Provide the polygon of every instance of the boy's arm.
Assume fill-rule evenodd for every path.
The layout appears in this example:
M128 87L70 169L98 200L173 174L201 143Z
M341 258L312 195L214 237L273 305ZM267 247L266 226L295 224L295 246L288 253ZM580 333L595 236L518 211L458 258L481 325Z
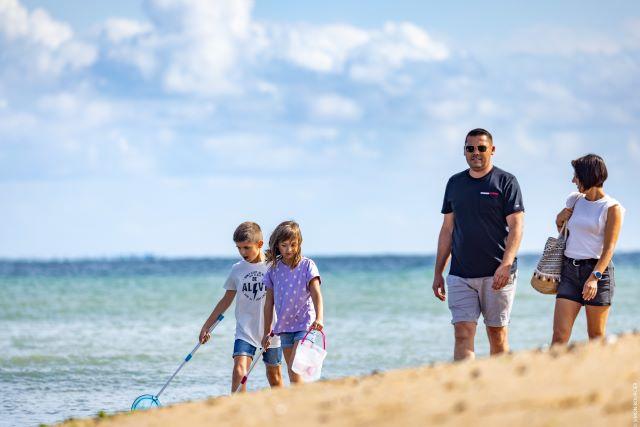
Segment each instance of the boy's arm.
M223 296L219 301L213 310L211 314L205 322L200 332L199 338L199 342L202 344L206 343L210 337L208 331L220 314L223 314L229 307L233 301L236 295L236 291L232 290L227 290Z
M316 329L320 331L323 329L323 300L320 288L320 281L317 276L310 281L309 285L309 289L314 306L316 314L316 320L311 324L311 329Z
M263 348L267 348L270 336L272 323L273 319L274 301L273 294L273 289L267 287L266 292L264 310L264 327L262 345Z

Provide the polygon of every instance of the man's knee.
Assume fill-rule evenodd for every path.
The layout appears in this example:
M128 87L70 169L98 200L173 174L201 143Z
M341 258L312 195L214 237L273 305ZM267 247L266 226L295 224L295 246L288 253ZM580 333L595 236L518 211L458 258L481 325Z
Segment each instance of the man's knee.
M497 343L501 343L506 341L507 339L507 328L505 327L487 327L487 331L489 339L493 342Z
M454 325L454 334L456 341L465 341L472 340L475 336L476 324L471 322L459 322Z

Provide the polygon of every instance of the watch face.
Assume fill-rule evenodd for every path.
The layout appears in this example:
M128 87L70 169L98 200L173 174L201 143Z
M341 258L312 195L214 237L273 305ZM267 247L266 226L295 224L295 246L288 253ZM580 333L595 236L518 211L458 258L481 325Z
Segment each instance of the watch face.
M594 275L597 279L601 279L602 277L602 273L598 271L596 271L593 273Z

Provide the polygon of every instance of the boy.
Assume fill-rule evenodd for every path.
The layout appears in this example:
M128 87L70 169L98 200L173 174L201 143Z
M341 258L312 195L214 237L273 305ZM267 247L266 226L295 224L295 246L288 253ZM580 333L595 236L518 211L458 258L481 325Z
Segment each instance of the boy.
M253 222L244 222L238 226L234 233L233 238L240 255L244 259L234 264L224 286L226 291L202 327L199 338L200 342L204 344L209 340L210 336L207 331L220 314L224 313L236 298L235 314L236 318L236 329L233 355L234 363L231 391L233 393L248 370L257 348L261 347L261 340L264 327L264 306L266 290L263 284L263 277L268 268L264 260L264 255L262 251L263 241L263 236L259 225ZM271 387L277 387L282 385L281 369L282 351L279 337L275 336L271 339L269 347L262 358L266 366L267 379ZM241 390L246 392L246 383Z

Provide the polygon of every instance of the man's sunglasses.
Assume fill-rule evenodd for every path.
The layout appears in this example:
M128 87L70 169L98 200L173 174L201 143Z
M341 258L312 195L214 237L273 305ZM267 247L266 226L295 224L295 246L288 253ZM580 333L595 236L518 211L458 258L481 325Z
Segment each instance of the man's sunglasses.
M466 145L465 148L466 152L470 153L474 153L476 147L478 150L478 152L483 153L487 151L489 147L484 145L475 146L471 145Z

